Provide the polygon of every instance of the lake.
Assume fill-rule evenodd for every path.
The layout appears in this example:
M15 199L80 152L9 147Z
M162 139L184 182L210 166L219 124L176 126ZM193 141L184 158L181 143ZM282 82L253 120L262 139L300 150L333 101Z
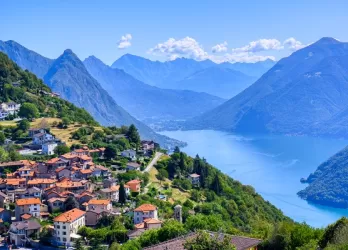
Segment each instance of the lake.
M288 216L299 222L304 221L310 225L317 227L325 226L335 221L342 216L348 216L348 210L332 208L311 204L306 201L299 198L296 193L306 186L299 181L303 177L307 177L312 172L314 172L318 165L343 148L348 144L348 140L341 140L307 137L298 137L267 135L265 136L241 136L217 131L207 130L193 131L165 131L160 133L170 137L187 142L188 146L181 150L194 157L197 154L207 159L207 161L225 173L245 184L253 186L262 196L284 212Z

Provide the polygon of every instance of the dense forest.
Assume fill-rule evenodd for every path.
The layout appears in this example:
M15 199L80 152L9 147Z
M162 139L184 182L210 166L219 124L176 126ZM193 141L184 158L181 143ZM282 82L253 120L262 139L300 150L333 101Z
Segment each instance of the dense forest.
M298 193L300 197L309 201L319 204L335 207L344 208L348 208L348 151L348 147L347 147L337 153L326 161L320 165L314 173L310 174L306 181L309 185L303 190Z
M39 79L33 74L26 70L22 70L19 66L12 62L4 53L0 52L0 102L8 102L12 101L22 105L20 112L25 115L30 114L28 118L32 119L40 117L55 117L68 119L73 122L77 122L82 124L95 125L99 125L88 112L58 97L54 96L49 88Z

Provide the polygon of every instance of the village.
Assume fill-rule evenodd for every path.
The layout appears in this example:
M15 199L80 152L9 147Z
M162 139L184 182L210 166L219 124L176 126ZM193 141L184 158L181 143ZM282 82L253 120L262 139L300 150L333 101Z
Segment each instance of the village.
M34 245L43 226L38 222L47 220L53 214L58 214L47 227L52 233L52 245L70 246L73 241L81 237L77 233L79 228L83 226L95 227L99 219L106 215L118 216L126 212L134 213L133 221L136 229L128 233L129 238L137 237L143 232L148 229L161 227L162 222L159 220L157 207L151 204L144 204L136 208L114 206L120 202L120 195L124 202L129 201L128 198L142 192L141 180L134 179L122 184L117 178L113 178L110 169L94 163L92 156L103 159L105 148L90 149L86 146L43 162L24 160L0 163L0 170L17 169L12 172L3 173L7 177L0 180L0 216L3 233L6 229L5 224L9 224L8 243L18 246ZM136 161L137 155L135 150L126 150L120 153L129 160L125 171L141 171L140 166ZM29 133L37 144L42 145L47 141L51 141L53 137L39 129L30 129ZM154 150L155 144L151 141L141 141L141 149L146 152ZM55 147L52 147L47 155L52 155ZM92 178L98 179L98 182L91 182Z

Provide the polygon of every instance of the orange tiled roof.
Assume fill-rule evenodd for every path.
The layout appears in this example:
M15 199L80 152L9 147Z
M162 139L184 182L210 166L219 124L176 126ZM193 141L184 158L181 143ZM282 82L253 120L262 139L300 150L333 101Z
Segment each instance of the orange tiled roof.
M72 222L81 217L85 215L85 212L79 209L74 208L74 209L68 211L54 218L54 222Z
M65 181L57 183L56 184L57 187L66 188L72 187L76 187L85 186L80 182L73 182L69 180L70 181Z
M134 225L136 229L144 229L145 227L145 223L138 223L140 224L136 224Z
M54 198L51 198L47 200L49 203L54 203L52 202L59 201L64 202L66 199L67 198L52 197Z
M16 186L20 184L21 182L24 183L25 183L26 179L24 178L19 178L15 179L7 179L6 182L7 185L12 185Z
M28 185L46 184L53 184L57 182L57 180L55 179L44 179L39 178L37 179L29 180L28 183Z
M29 214L23 214L21 217L22 219L27 220L31 218L33 216Z
M57 173L58 173L63 170L65 169L65 167L62 167L58 168L54 171Z
M66 159L71 159L79 157L78 156L71 153L67 153L63 155L60 156Z
M82 169L79 171L83 174L91 174L92 172L92 170L90 169Z
M140 184L142 182L139 180L132 180L126 183L128 185L136 184Z
M30 205L41 204L41 202L39 198L26 198L24 199L20 199L16 200L16 204L17 206Z
M57 158L53 158L47 161L48 164L53 164L59 161L61 159Z
M156 224L163 223L161 221L153 218L146 218L148 219L144 219L144 222L148 224Z
M110 200L102 200L92 199L87 203L90 205L106 205L110 204Z
M138 207L139 208L134 209L134 211L139 212L149 211L153 211L157 210L157 207L151 204L144 204Z
M83 156L79 156L79 158L85 161L89 161L93 159L89 156L87 155L81 155Z

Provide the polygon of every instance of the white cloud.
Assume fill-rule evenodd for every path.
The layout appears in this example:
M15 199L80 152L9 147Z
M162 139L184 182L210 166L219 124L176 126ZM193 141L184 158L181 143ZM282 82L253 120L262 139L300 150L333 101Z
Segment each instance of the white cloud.
M124 34L118 42L117 45L118 45L118 49L125 49L131 46L132 35L130 34L125 34L125 36Z
M283 45L282 44L279 40L275 39L258 39L260 40L250 42L250 43L245 46L238 48L232 49L232 52L236 53L247 52L255 53L257 52L273 50L280 50L284 49Z
M202 46L194 39L190 37L185 37L185 38L177 40L173 38L169 38L168 40L163 43L159 43L154 47L149 50L148 53L161 56L164 56L171 60L175 60L177 58L184 57L199 60L205 60L208 56L207 52L205 52Z
M198 41L190 37L186 37L181 39L170 38L166 41L158 44L154 47L148 50L148 53L159 56L163 56L170 60L174 60L181 57L194 59L199 61L209 59L217 63L228 62L245 62L252 63L269 59L276 61L275 55L263 55L266 51L275 53L275 51L286 50L294 51L302 48L306 46L299 41L292 37L288 38L283 42L277 39L261 39L253 41L242 47L232 49L230 53L225 53L228 51L227 47L228 43L226 41L216 45L211 48L212 53L208 53ZM265 52L261 56L259 52Z
M301 42L292 37L291 37L287 39L283 42L283 45L288 47L289 50L294 51L298 50L306 46L308 46L301 43Z
M228 43L226 41L220 44L218 44L212 47L212 53L216 53L225 52L227 51L227 47Z
M273 56L269 56L257 55L253 53L247 52L243 52L241 53L227 53L223 55L219 56L217 56L213 55L209 56L209 59L217 63L229 62L233 63L238 62L253 63L261 61L264 61L268 59L275 61L277 59Z

